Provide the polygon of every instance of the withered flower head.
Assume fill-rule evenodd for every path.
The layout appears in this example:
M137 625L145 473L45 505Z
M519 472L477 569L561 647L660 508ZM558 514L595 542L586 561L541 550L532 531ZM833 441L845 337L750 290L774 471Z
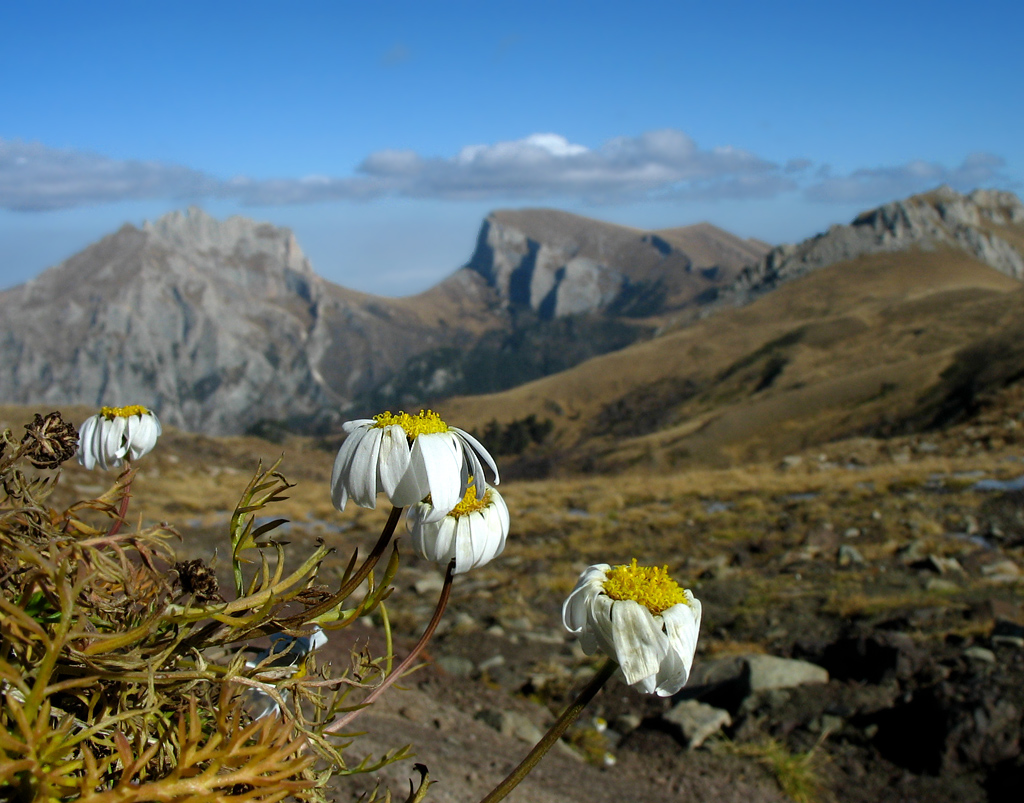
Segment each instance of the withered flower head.
M49 412L45 417L36 413L32 423L25 425L26 433L22 440L23 445L28 444L25 454L35 467L43 469L53 469L76 454L78 447L78 433L74 425L63 420L59 411Z
M194 594L197 601L204 602L220 599L219 587L214 570L202 562L201 558L188 561L178 562L173 566L178 575L182 590L186 594Z

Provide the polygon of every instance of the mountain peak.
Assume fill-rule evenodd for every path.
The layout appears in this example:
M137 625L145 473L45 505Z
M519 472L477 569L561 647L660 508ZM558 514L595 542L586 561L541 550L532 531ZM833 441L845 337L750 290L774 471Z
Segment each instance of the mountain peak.
M965 196L948 186L944 185L927 192L890 202L859 214L849 225L834 225L825 232L795 245L789 244L776 247L755 266L744 271L731 288L720 297L719 303L728 304L746 303L783 283L820 268L871 254L902 251L914 248L931 249L946 247L962 250L978 261L1014 279L1024 280L1024 204L1011 192L978 189Z
M292 269L304 273L313 273L292 231L287 228L238 216L232 216L223 221L213 217L197 206L191 206L184 210L174 210L153 221L146 221L141 229L152 238L173 250L188 253L230 255L245 258L263 255L282 262Z

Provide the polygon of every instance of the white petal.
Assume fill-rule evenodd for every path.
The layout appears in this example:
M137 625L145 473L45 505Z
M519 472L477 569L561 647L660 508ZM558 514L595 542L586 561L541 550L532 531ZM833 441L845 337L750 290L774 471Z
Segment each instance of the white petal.
M362 507L375 509L377 492L377 467L383 431L378 428L370 428L354 449L346 482L351 499Z
M91 416L83 423L79 429L79 437L78 460L81 465L90 470L93 468L96 462L96 454L92 440L98 423L97 416Z
M562 611L563 624L571 633L579 633L586 623L591 599L595 594L599 593L607 572L611 567L607 564L600 564L589 567L582 572L573 590L563 604Z
M619 600L613 605L611 613L614 656L622 668L624 677L629 685L656 674L668 649L667 638L649 610L634 600Z
M446 433L433 433L417 436L412 447L408 469L392 499L393 504L401 506L414 504L430 494L433 509L425 515L424 521L439 520L448 514L461 500L459 466L454 439Z
M455 573L459 574L467 572L474 567L476 560L474 548L474 528L472 522L473 516L460 516L455 519L455 556L456 564Z
M499 517L500 524L503 534L502 544L504 544L504 539L508 534L510 530L510 518L507 504L503 498L495 489L491 489L493 510L495 514Z
M107 432L107 420L101 416L97 416L97 422L92 432L91 446L91 450L95 463L105 470L108 468L105 447Z
M335 460L332 472L331 482L332 502L338 510L344 510L348 497L347 481L351 468L352 458L359 443L367 435L366 431L355 431L349 430L349 434L341 446Z
M587 622L581 634L581 643L585 649L589 639L596 647L609 656L615 657L615 650L612 617L613 600L603 593L594 593L589 598L587 609Z
M491 484L496 485L500 484L500 480L498 470L495 462L490 454L478 439L463 430L455 427L450 427L450 429L459 435L469 446L472 450L482 458L491 469L495 478ZM485 479L481 477L476 481L481 482Z
M115 416L113 420L104 422L104 429L105 433L103 451L104 456L111 467L117 467L121 465L122 459L128 451L124 435L127 423L124 416Z
M382 434L378 469L381 488L389 499L393 498L394 493L407 469L410 461L410 448L405 430L398 424L385 427Z
M433 551L434 555L433 561L446 566L450 560L456 556L456 549L455 545L457 536L456 520L450 517L446 517L439 522L433 522L424 526L433 530L436 534Z
M160 426L158 421L151 413L140 416L133 416L128 419L126 436L132 459L138 459L152 450L156 444L160 431Z

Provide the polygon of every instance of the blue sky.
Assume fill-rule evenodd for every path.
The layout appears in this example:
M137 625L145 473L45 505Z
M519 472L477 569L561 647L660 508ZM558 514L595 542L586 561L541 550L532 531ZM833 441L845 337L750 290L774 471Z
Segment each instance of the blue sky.
M1024 174L1024 6L1017 2L704 3L676 2L270 3L182 2L6 3L0 9L0 288L20 283L115 229L194 204L221 218L235 213L292 227L319 274L352 288L387 295L413 294L439 281L469 258L482 217L497 207L549 206L645 229L709 221L738 234L776 242L800 240L877 204L946 183L965 191L981 185L1019 191Z

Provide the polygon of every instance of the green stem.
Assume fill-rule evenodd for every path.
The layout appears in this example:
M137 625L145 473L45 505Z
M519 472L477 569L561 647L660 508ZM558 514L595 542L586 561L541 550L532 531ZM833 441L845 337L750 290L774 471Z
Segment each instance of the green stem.
M432 636L441 619L448 602L456 563L453 558L448 566L440 596L433 615L420 639L409 654L394 671L360 703L360 707L348 712L322 731L328 733L338 732L376 701L394 682L406 672L422 651Z
M537 744L516 768L479 803L496 803L501 800L519 784L576 719L605 683L618 669L618 664L610 657L597 673L571 704L565 710Z

